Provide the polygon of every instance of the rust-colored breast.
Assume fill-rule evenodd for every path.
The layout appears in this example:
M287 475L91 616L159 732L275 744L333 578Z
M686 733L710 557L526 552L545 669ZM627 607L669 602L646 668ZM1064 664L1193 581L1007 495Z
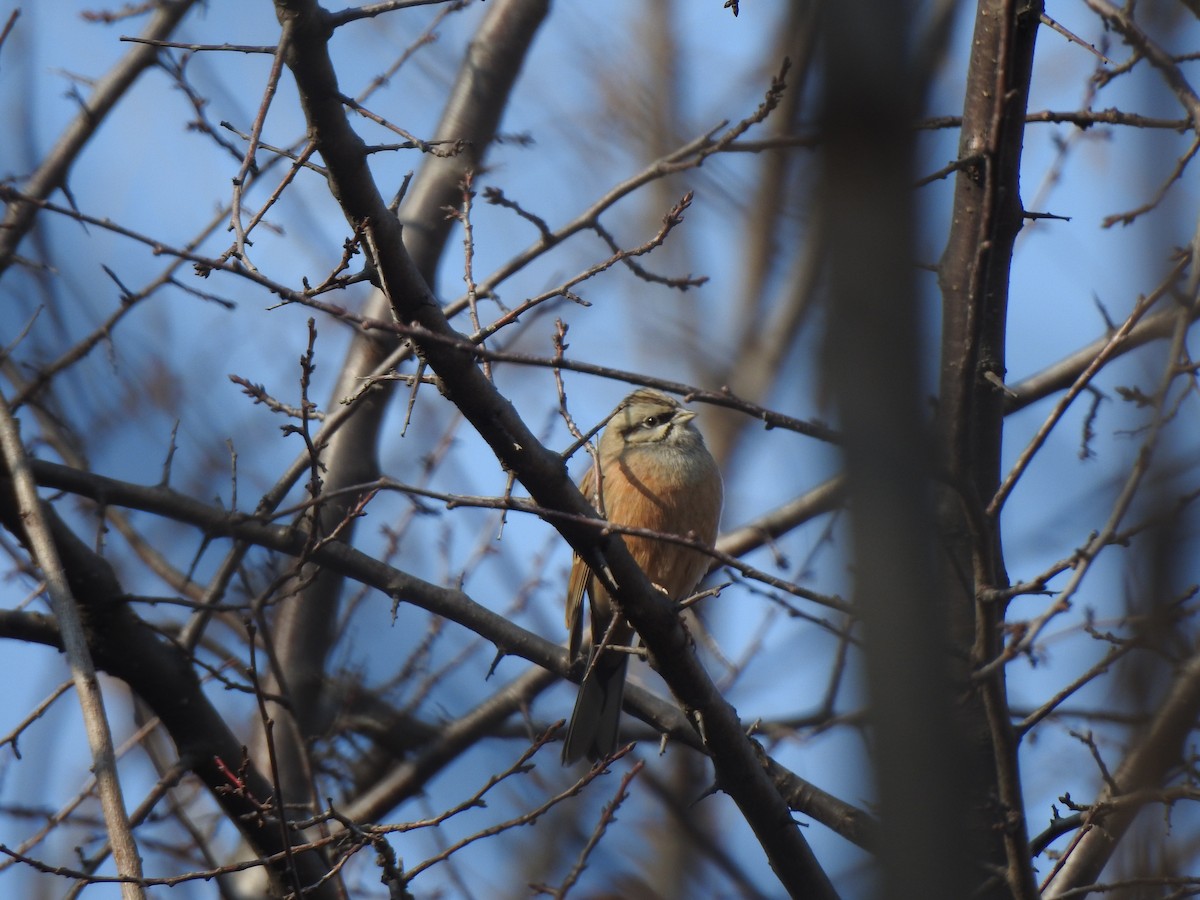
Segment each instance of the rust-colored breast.
M629 449L606 461L599 491L601 509L611 523L697 538L711 545L716 539L722 502L722 482L715 463L703 445L682 450L657 446ZM711 559L704 554L673 543L630 535L621 535L632 555L652 583L664 589L673 600L682 600L692 592L707 570ZM601 638L611 621L613 610L609 596L598 584L583 562L575 557L568 584L566 614L571 656L577 659L582 643L582 612L585 593L590 597L593 644ZM596 470L592 467L581 480L580 489L590 500L597 496ZM633 630L622 620L611 638L613 643L628 644Z
M625 453L607 465L602 490L607 517L612 523L686 536L692 534L695 538L711 544L716 538L722 500L721 481L713 461L706 451L683 454L649 448ZM703 554L668 542L626 535L624 539L631 553L653 583L661 587L675 600L684 599L694 588L708 567L709 558Z

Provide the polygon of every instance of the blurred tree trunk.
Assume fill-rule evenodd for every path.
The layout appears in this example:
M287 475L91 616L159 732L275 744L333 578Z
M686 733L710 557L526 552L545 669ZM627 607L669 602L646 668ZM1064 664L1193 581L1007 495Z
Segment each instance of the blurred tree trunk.
M931 470L921 386L921 353L913 277L913 128L922 90L920 52L939 35L914 33L915 9L883 1L828 11L826 180L833 290L827 368L843 427L856 563L856 600L862 608L883 826L889 837L882 851L886 895L944 897L1035 897L1002 665L978 681L975 673L1000 655L1004 609L988 593L1007 585L997 523L983 512L999 484L1007 292L1012 246L1022 221L1017 174L1039 10L1001 2L979 3L968 80L952 230L940 271L944 299L939 402L933 437L937 470Z

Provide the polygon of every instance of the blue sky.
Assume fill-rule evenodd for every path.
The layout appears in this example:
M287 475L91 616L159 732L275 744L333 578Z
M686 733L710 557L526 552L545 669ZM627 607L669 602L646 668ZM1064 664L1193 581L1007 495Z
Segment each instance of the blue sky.
M231 501L222 461L227 438L239 451L240 501L249 505L301 446L225 377L235 372L293 401L308 311L270 308L273 299L232 277L216 275L199 286L238 303L234 312L170 289L119 326L112 346L96 352L64 380L66 413L102 429L91 463L100 473L139 482L157 481L173 424L180 417L174 486ZM1098 302L1119 322L1166 270L1168 248L1187 243L1195 227L1198 185L1191 171L1159 208L1128 227L1099 227L1105 217L1145 203L1190 141L1188 134L1030 124L1022 174L1024 200L1070 221L1041 220L1021 237L1014 260L1009 317L1009 382L1030 375L1104 332ZM502 130L535 138L531 147L507 143L494 149L484 178L556 226L568 220L609 187L650 162L614 109L609 84L623 87L621 112L653 107L646 55L629 37L640 25L637 5L563 4L554 8L527 64ZM709 284L684 294L648 286L617 270L586 284L587 310L565 302L528 324L512 347L549 355L554 315L569 321L572 356L689 382L696 378L696 359L727 354L742 266L729 225L740 220L752 172L745 158L712 159L680 180L697 193L680 235L649 263L656 271L704 273ZM70 181L77 207L178 245L188 241L227 199L237 162L202 136L184 130L190 107L160 72L150 72L90 144ZM1113 393L1120 383L1152 387L1162 365L1161 344L1123 360L1105 375L1093 460L1077 458L1086 404L1077 403L1024 477L1003 513L1010 576L1020 580L1069 554L1102 521L1136 449L1140 413ZM0 58L0 102L6 119L31 109L29 133L0 147L0 175L20 177L77 111L67 74L94 79L129 49L116 38L141 26L87 24L77 14L92 4L28 4ZM678 80L683 138L752 112L779 63L765 52L782 19L774 6L746 2L736 20L714 2L674 4L672 38L685 48ZM99 267L107 264L126 285L142 286L162 271L164 260L102 230L51 219L44 232L62 268L47 290L31 276L11 271L0 286L0 341L10 342L37 301L51 305L36 325L33 345L53 346L57 329L78 337L116 305L119 291ZM818 629L774 623L731 696L746 717L809 713L824 687L834 643ZM319 179L307 174L287 195L253 247L255 265L283 282L319 278L337 258L348 228ZM793 433L755 431L735 459L739 477L727 476L726 528L742 524L837 471L830 449ZM516 517L465 586L482 603L503 610L529 548L547 548L543 582L521 617L525 626L559 639L558 584L569 556L545 525ZM373 103L416 135L431 132L459 54L484 9L449 18L437 44L420 53ZM356 95L434 13L417 9L347 27L333 43L343 90ZM189 68L194 83L211 98L207 116L248 128L271 60L267 56L198 55ZM845 734L780 746L780 761L850 802L869 802L862 742ZM1097 658L1075 617L1053 629L1037 668L1021 660L1010 668L1014 705L1035 705ZM1079 763L1078 745L1055 725L1026 753L1031 820L1066 787L1084 798L1095 788L1095 773ZM1080 108L1096 58L1045 29L1041 37L1030 110ZM492 514L459 512L446 532L430 528L407 566L430 580L447 580L498 525ZM213 3L189 19L180 40L272 45L278 33L270 5ZM64 676L57 654L8 642L0 667L21 684L0 700L0 732L6 731ZM343 662L380 679L394 668L402 633L423 619L406 609L392 628L385 603L376 598L358 622ZM388 473L410 479L450 425L448 412L431 391L419 401L419 421L402 440L395 414L382 453ZM820 330L812 326L788 361L770 403L792 415L829 417L814 361ZM571 440L553 414L553 382L544 370L501 369L497 380L548 444L565 447ZM505 303L536 294L607 254L597 240L584 236L539 261L501 287ZM822 521L791 534L779 548L796 562L812 558L807 585L830 593L849 589L844 545L824 542ZM451 463L437 474L437 486L463 493L500 494L504 478L477 438L458 426ZM477 204L475 271L488 272L535 240L535 231L507 211ZM711 604L712 624L726 655L736 657L757 639L766 605L733 589ZM1179 118L1155 74L1144 68L1104 89L1095 105ZM1103 557L1078 599L1102 619L1119 614L1133 589L1120 552ZM962 13L929 112L958 115L971 16ZM944 245L950 180L923 188L918 257L933 263ZM806 834L848 897L867 888L855 871L862 856L816 825ZM573 413L584 423L599 420L625 392L624 386L568 374ZM80 782L48 777L70 763L45 756L16 766L0 761L0 799L33 777L57 789L60 804ZM647 240L664 210L632 198L605 220L626 246ZM286 76L267 121L263 139L290 146L305 130ZM319 321L317 399L324 402L348 337L343 328ZM464 782L484 779L494 760L478 753L430 791L430 809L454 802ZM404 514L406 502L385 496L372 509L357 538L364 550L383 546L382 525ZM1052 405L1044 400L1012 418L1004 446L1012 462ZM956 154L953 131L922 136L919 176L942 167ZM374 156L373 171L387 193L421 160L413 153ZM1081 4L1051 4L1049 12L1089 41L1101 41L1100 26ZM485 653L457 674L443 702L468 704L491 657ZM448 300L462 291L462 253L457 234L443 258L437 289ZM1194 400L1185 407L1169 454L1186 459L1197 441ZM920 275L933 371L938 302L935 277ZM186 567L198 549L183 530L166 527L175 564ZM570 692L559 687L536 710L543 719L565 714ZM1172 37L1179 49L1197 46L1200 26L1181 18ZM73 732L74 711L60 705L44 728ZM0 585L4 605L19 603L28 586L12 580ZM812 211L800 207L788 238L802 244ZM161 584L130 567L130 590L161 591ZM138 798L152 783L131 765L127 795ZM748 868L762 865L742 828L737 847ZM1034 615L1046 598L1017 600L1014 616ZM118 412L132 399L143 412L134 428ZM463 864L482 871L496 861L483 849ZM415 837L402 848L415 861L430 848ZM861 697L851 681L840 706L852 711ZM708 801L723 822L736 819L720 798ZM220 231L202 250L217 254L230 240ZM357 120L367 141L384 141L382 130ZM673 337L695 327L690 357ZM164 360L187 378L155 377ZM1062 177L1048 184L1066 141ZM212 551L199 561L201 575L220 558ZM617 839L635 853L637 832ZM1113 45L1110 57L1125 60L1129 49ZM748 561L769 565L766 549ZM341 302L361 302L362 287Z

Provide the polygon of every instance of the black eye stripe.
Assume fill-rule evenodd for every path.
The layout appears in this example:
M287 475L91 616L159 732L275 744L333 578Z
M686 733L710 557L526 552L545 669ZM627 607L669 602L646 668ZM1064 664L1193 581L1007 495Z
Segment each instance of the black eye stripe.
M620 428L621 435L629 435L636 431L643 429L653 429L672 420L674 416L674 411L666 411L649 415L642 418Z

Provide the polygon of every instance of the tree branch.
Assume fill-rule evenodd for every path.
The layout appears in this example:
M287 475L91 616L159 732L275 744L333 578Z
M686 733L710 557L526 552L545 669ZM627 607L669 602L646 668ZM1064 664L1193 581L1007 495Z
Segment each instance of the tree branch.
M13 496L6 494L1 502L9 509L9 523L17 525L13 530L25 543L36 565L41 569L79 700L105 822L119 876L134 879L142 878L141 860L124 804L111 733L102 695L78 607L47 521L47 510L40 501L19 434L19 429L5 399L0 395L0 478L12 479L9 485L0 484L0 489L11 487ZM146 896L142 886L135 881L122 883L122 896L127 900L137 900Z
M56 145L22 187L22 192L40 200L47 199L55 190L66 187L67 174L82 150L113 108L143 71L155 63L159 49L149 44L140 44L134 48L98 82L84 107L64 132ZM13 263L18 245L33 224L38 210L37 205L10 199L9 207L0 226L0 276ZM157 11L141 37L151 41L164 39L171 33L197 0L165 0L157 5Z
M599 576L611 584L610 593L645 642L661 674L684 707L703 725L720 788L730 795L753 830L780 882L795 896L834 897L833 889L762 767L759 748L746 736L732 707L721 697L697 658L676 611L649 583L621 541L600 539L590 530L561 521L554 526ZM304 0L277 0L277 13L294 40L288 58L311 131L329 171L330 188L352 226L364 228L370 255L397 322L422 325L436 336L459 340L403 243L399 222L391 215L367 169L364 143L350 126L338 98L336 77L326 48L328 35L319 6ZM475 427L505 467L522 482L539 505L577 515L596 515L568 476L559 456L542 446L509 404L475 366L471 355L436 341L417 342L420 357L441 379L443 392Z
M425 582L335 540L313 549L304 533L288 526L266 524L257 518L206 505L164 486L138 486L41 460L31 460L31 468L40 485L86 497L98 503L140 510L194 526L211 539L225 538L298 557L308 554L309 562L372 587L401 602L411 603L439 617L457 623L492 643L500 654L521 657L563 678L576 678L564 648L522 628L471 599L467 594ZM768 758L766 762L778 792L795 810L809 816L862 847L877 846L877 828L871 816L810 784ZM628 685L624 699L628 710L670 738L705 753L711 752L677 706L634 685ZM19 618L0 634L25 635L32 629L37 634L36 624ZM129 683L139 693L145 688L138 677ZM157 683L147 686L157 691Z

